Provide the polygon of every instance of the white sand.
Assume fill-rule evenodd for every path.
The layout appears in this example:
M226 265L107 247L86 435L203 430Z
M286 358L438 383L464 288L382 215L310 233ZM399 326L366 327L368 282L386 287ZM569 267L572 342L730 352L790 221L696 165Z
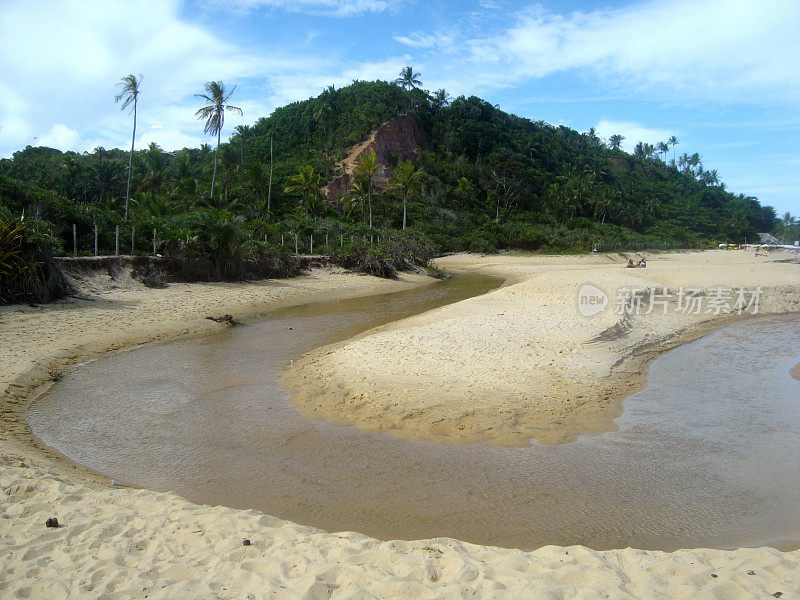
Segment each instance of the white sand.
M714 251L651 255L646 269L623 269L627 260L618 255L527 257L516 254L493 256L458 255L437 261L442 268L502 275L512 283L496 291L373 330L353 340L313 351L283 378L295 393L293 400L309 417L331 419L367 430L388 432L405 437L464 443L486 440L505 445L527 445L532 438L545 443L569 442L578 433L609 430L620 412L622 399L644 384L647 360L668 348L707 332L732 318L705 313L705 303L699 315L676 312L674 299L664 315L662 306L625 317L614 312L618 288L666 288L676 295L680 288L699 288L708 293L717 288L761 289L759 314L800 311L800 264L768 262L781 256L757 257L750 251ZM584 284L593 284L609 294L608 310L588 319L577 312L577 293Z
M800 551L782 552L774 549L690 550L667 553L629 549L599 552L581 547L547 547L531 552L478 546L448 539L385 543L354 533L330 534L251 511L194 505L174 495L117 487L33 443L19 419L20 404L33 385L47 378L49 372L106 350L186 332L198 332L217 325L204 320L206 314L235 314L333 295L346 296L401 288L421 281L387 282L345 274L320 273L296 280L230 285L182 285L163 290L126 289L112 291L92 300L38 308L8 307L0 310L0 489L0 598L540 598L661 598L734 599L769 598L780 591L783 599L797 599L800 588ZM45 528L44 521L57 516L62 528ZM251 539L253 545L242 547L243 538Z

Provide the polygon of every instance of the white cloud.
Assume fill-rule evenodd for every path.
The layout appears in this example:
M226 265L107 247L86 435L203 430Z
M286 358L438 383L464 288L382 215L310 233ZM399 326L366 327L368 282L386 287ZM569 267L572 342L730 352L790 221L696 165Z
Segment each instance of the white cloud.
M393 37L394 40L404 45L414 48L431 48L437 46L449 46L453 41L452 36L446 35L429 35L419 32L415 32L408 35L403 35L395 34Z
M408 54L398 57L390 57L385 60L362 62L335 73L328 69L308 69L304 71L286 69L270 78L273 85L271 99L273 105L277 106L300 99L304 99L319 93L328 86L342 87L350 84L355 80L363 80L367 81L379 79L383 80L392 79L397 76L402 68L409 64L411 58ZM419 64L420 68L424 68L424 64Z
M240 84L231 102L244 108L245 116L227 115L224 136L238 124L249 123L269 114L275 106L321 90L332 81L348 84L351 78L376 75L367 63L347 66L344 75L336 55L318 57L299 54L292 47L252 53L181 19L179 0L143 0L139 2L74 0L52 3L13 1L0 4L0 156L7 156L23 146L50 143L79 150L90 150L97 146L128 148L132 117L113 102L117 83L126 73L144 74L139 101L137 146L153 141L170 150L188 143L195 145L203 140L202 126L193 115L201 103L194 97L209 79L224 81L230 87ZM80 134L78 140L64 129L56 129L56 124ZM366 3L350 3L350 7L366 7ZM392 61L392 73L399 70Z
M622 121L601 120L595 127L597 134L602 138L607 140L613 135L618 134L624 136L625 139L622 144L622 148L631 153L638 142L645 142L654 145L661 141L666 142L669 137L676 134L666 130L654 128L648 128L637 123Z
M59 123L52 127L52 129L37 139L36 145L44 146L54 148L65 151L70 150L76 150L80 149L80 135L77 131L63 124Z
M294 12L303 12L322 16L349 17L372 13L379 13L393 9L402 3L402 0L228 0L227 5L231 5L241 10L250 11L262 8L277 9ZM219 4L221 0L207 0L207 4Z
M727 101L752 101L767 94L800 102L800 72L795 68L800 60L800 4L795 0L771 0L765 3L746 0L710 0L699 3L693 0L657 1L650 0L621 9L556 14L539 7L520 12L515 25L502 32L485 38L477 37L469 41L471 60L483 80L490 85L541 77L576 69L590 70L611 84L634 89L658 89L662 98L681 97L721 98Z

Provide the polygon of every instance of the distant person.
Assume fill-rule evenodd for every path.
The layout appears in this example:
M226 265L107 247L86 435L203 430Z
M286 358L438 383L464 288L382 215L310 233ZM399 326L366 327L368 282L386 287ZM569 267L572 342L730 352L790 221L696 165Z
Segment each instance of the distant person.
M644 258L641 258L641 259L638 266L640 267L638 268L646 268L646 262Z
M632 259L629 259L628 263L626 266L626 268L635 268L636 266L633 261Z

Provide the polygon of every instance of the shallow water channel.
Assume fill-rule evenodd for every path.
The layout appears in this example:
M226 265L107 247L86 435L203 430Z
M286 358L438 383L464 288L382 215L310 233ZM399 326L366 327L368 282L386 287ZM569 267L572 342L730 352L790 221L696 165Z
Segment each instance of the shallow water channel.
M628 398L616 431L581 438L567 445L506 448L483 444L464 447L409 441L306 418L289 403L288 393L276 382L282 370L303 352L394 320L490 290L500 281L477 275L457 275L448 280L414 290L359 299L310 304L267 312L242 326L212 334L147 345L104 357L76 369L31 405L26 416L35 434L46 444L113 479L140 487L174 491L195 502L258 509L275 516L333 531L354 530L385 539L447 536L478 543L530 549L547 544L583 544L599 549L630 546L668 550L692 546L730 547L768 543L795 546L800 538L800 383L789 372L800 360L800 320L796 315L753 320L733 325L663 355L651 364L648 388Z

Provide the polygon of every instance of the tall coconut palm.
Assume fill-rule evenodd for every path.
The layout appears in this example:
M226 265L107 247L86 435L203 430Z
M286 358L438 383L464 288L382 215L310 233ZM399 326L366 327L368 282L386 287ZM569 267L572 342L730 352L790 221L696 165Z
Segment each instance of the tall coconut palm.
M206 123L203 131L208 134L217 136L217 145L215 151L211 190L211 199L213 202L214 189L216 178L218 152L221 141L221 133L224 123L225 110L232 111L242 115L243 111L238 107L226 104L235 91L236 85L228 92L225 88L224 83L212 81L205 84L206 94L195 94L195 96L206 101L206 105L196 112L197 119L205 119Z
M406 90L410 90L421 86L420 74L414 72L413 67L407 66L400 71L400 76L393 82Z
M625 137L619 134L615 134L609 137L609 147L614 150L620 150L621 144Z
M675 146L679 144L679 141L677 137L673 135L667 141L668 144L672 147L673 151L673 164L677 163L676 162L675 150Z
M120 110L124 110L132 105L133 119L133 128L132 141L127 176L125 203L125 220L128 219L131 175L132 169L132 158L134 151L136 130L138 97L140 92L140 85L143 78L141 74L137 78L134 74L129 74L121 79L118 85L121 89L120 93L115 96L115 102L123 102Z
M390 181L389 186L400 191L403 203L403 210L402 229L405 230L407 222L407 199L410 193L414 191L421 185L423 173L421 170L415 168L411 160L399 162L395 169L394 175Z
M663 161L666 162L666 153L668 152L669 148L668 144L664 142L658 142L657 145L657 149L659 154L663 155Z
M363 177L368 182L368 203L369 225L371 230L373 225L372 209L373 179L378 170L379 166L375 152L373 150L361 156L359 161L356 166L355 172L357 176Z

